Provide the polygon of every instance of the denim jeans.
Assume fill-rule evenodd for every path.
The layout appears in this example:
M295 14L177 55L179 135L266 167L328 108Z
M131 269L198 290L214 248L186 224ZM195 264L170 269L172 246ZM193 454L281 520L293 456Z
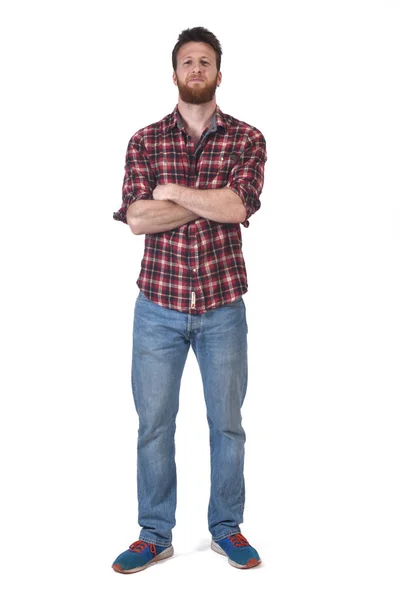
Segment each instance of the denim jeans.
M152 302L140 292L135 307L133 339L132 390L139 421L137 459L138 518L141 528L140 539L162 546L170 546L172 539L172 529L175 524L176 499L175 432L181 379L189 348L193 349L201 372L210 434L211 484L208 518L209 529L213 539L217 541L240 531L239 525L243 520L245 490L244 481L244 456L245 434L241 424L241 409L247 388L247 329L245 307L242 299L199 315L191 315L164 308Z

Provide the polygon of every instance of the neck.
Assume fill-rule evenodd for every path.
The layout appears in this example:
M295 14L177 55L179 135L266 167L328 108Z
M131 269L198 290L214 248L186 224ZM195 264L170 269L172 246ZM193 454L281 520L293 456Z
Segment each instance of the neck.
M201 134L210 124L216 108L216 102L215 97L210 102L198 105L186 103L179 98L178 105L178 109L185 127L188 132L196 132Z

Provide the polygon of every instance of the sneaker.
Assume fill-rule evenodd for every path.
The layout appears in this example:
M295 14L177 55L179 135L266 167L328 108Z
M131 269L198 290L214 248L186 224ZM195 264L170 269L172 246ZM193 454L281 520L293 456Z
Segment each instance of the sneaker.
M174 551L172 545L168 547L164 547L139 540L130 545L129 549L119 555L111 566L116 572L126 574L134 573L143 570L153 563L170 557L173 555Z
M217 542L212 540L211 548L218 553L228 557L229 564L240 569L245 569L258 566L261 562L261 560L256 550L249 543L245 537L241 534L234 534Z

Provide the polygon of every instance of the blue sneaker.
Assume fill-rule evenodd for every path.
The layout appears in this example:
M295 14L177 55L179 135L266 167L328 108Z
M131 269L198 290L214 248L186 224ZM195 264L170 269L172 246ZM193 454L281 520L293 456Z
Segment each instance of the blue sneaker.
M153 563L170 557L173 555L174 551L172 545L167 548L139 540L130 545L129 549L119 555L111 566L116 572L125 574L134 573L143 570Z
M240 569L245 569L258 566L261 562L261 560L256 550L249 543L245 537L241 534L234 534L217 542L213 540L211 546L212 550L213 550L220 554L228 557L229 564Z

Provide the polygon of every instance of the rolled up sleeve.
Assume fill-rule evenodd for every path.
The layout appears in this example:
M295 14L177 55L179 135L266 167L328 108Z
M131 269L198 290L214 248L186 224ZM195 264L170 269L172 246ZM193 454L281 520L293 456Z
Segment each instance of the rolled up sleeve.
M122 190L122 204L119 210L113 213L113 219L127 223L126 216L128 207L134 202L138 200L151 199L153 190L155 186L155 179L152 172L142 138L139 132L131 138L128 146L126 155L125 172Z
M229 175L227 187L236 192L242 200L246 210L246 220L241 224L245 227L249 227L249 219L260 207L260 196L263 188L265 163L267 159L266 144L264 137L257 129L255 133L248 141L237 162L236 162Z

